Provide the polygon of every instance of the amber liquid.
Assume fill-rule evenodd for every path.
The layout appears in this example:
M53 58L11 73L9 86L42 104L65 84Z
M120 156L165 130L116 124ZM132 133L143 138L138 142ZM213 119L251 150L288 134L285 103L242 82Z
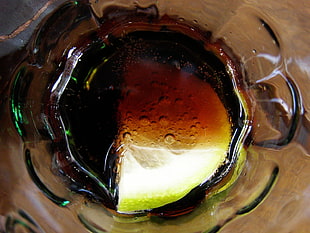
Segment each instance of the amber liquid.
M210 33L205 33L188 25L174 21L168 17L160 20L154 20L150 23L140 23L140 17L129 16L133 23L117 27L118 22L108 22L106 27L98 31L96 36L92 35L86 38L87 42L92 41L73 70L71 78L61 98L60 111L67 135L70 148L76 162L67 161L64 154L58 153L60 171L70 179L69 186L73 191L85 193L92 198L102 202L107 208L117 210L117 194L118 170L120 154L119 149L128 139L140 146L153 147L160 146L176 153L182 149L189 150L197 145L216 144L221 145L227 137L232 138L232 144L227 146L227 158L233 161L234 139L242 127L242 110L232 81L233 77L227 72L228 57L220 46L221 42L210 43ZM223 165L218 171L218 175L194 190L182 200L150 211L157 215L172 216L187 212L195 207L204 197L206 191L225 177L229 171L224 171L227 167ZM142 158L136 157L142 166L157 166L151 158ZM85 169L91 172L99 181L95 182L84 173Z

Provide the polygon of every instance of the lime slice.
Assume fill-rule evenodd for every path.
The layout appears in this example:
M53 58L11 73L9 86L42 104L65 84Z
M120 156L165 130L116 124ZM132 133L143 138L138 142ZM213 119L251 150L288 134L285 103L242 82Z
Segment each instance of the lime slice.
M121 164L119 187L119 193L118 212L131 212L156 208L176 201L180 199L190 192L194 188L205 181L211 178L218 168L225 160L227 153L227 147L218 147L198 148L182 151L177 154L164 148L143 147L134 145L129 145L124 149ZM144 166L135 158L137 154L142 154L149 158L158 159L156 162L157 166L153 167Z

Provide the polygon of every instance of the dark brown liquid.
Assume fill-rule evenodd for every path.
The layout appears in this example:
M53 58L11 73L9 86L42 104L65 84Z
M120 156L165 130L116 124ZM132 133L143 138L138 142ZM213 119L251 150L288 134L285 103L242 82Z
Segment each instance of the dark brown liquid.
M104 203L107 208L117 210L117 185L119 156L118 148L129 139L142 146L162 146L170 150L189 149L200 144L204 146L216 144L221 145L231 139L232 143L227 148L227 158L233 162L235 157L233 153L238 135L243 126L242 121L243 113L232 82L232 78L227 72L228 64L235 74L239 75L237 67L225 52L221 42L210 43L210 34L188 25L174 20L168 17L157 19L144 14L124 11L121 17L105 21L97 32L84 39L88 45L76 66L73 69L72 76L60 100L60 109L71 151L76 162L66 160L66 153L61 152L66 146L60 142L57 147L60 170L70 178L70 186L72 190L85 193ZM190 211L203 199L207 190L220 181L229 173L229 164L219 168L217 175L192 191L183 199L163 207L149 211L155 215L172 216ZM148 158L140 161L149 167Z
M215 144L225 143L225 138L229 140L231 131L227 112L212 86L199 78L192 72L173 64L163 64L149 60L145 60L141 59L131 64L126 64L122 89L121 99L118 106L118 117L120 125L119 134L121 141L123 136L130 136L134 143L141 146L170 146L172 150L184 149L187 150L200 144L207 146L207 142Z

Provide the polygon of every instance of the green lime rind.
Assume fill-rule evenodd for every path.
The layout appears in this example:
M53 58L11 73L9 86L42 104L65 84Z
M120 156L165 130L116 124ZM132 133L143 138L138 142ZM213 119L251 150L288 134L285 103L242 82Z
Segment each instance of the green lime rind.
M233 172L230 178L227 183L226 183L218 189L217 189L211 194L214 195L215 195L224 191L231 187L236 181L240 175L245 165L247 152L246 151L244 148L241 148L239 154L239 155L235 164L235 167L233 168Z
M177 155L164 149L156 148L137 148L144 151L146 158L148 153L152 153L152 157L163 158L162 166L154 167L143 167L134 157L135 152L132 148L125 151L122 158L122 164L120 172L119 193L118 212L129 213L157 208L179 200L188 194L194 188L203 183L214 175L219 166L223 164L226 158L226 147L215 148L189 150ZM158 156L154 156L154 152L158 154Z

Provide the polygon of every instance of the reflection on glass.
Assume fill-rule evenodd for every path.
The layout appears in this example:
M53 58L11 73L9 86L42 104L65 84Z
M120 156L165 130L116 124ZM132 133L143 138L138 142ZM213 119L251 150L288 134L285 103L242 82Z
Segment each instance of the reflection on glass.
M185 10L180 1L163 2L67 1L42 20L26 46L21 50L1 58L3 69L0 80L2 123L8 127L0 133L0 142L6 142L5 153L11 155L3 160L3 171L11 175L6 180L1 176L0 182L10 191L13 180L25 179L25 184L18 183L14 192L2 209L5 214L0 219L0 229L7 232L28 231L64 232L76 225L81 225L79 232L126 232L130 230L149 232L214 232L252 227L267 217L277 219L278 223L264 226L265 232L280 231L285 220L289 223L288 229L305 229L305 213L301 208L307 188L305 173L308 167L307 99L301 83L305 68L299 69L295 61L303 58L304 54L293 53L276 19L268 15L263 6L240 1L233 4L221 3L209 4L205 1L197 1L193 9ZM19 30L0 38L5 42L19 36ZM46 3L33 19L37 19L54 1ZM52 215L49 206L54 206L61 219ZM21 194L29 201L24 203L16 201ZM295 43L302 44L305 36Z

